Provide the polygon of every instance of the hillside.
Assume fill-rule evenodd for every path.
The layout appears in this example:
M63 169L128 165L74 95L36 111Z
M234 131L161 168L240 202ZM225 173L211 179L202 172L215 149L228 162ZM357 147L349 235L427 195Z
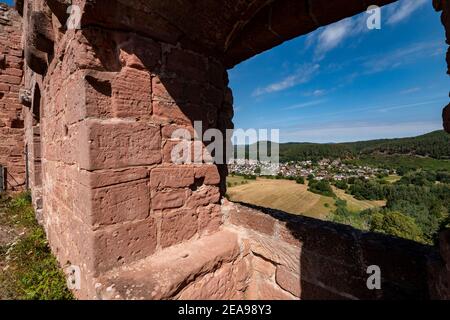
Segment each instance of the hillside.
M282 162L304 160L316 160L324 158L339 158L346 159L357 158L361 156L380 155L413 155L433 158L436 159L450 159L450 135L441 130L414 137L390 139L386 139L363 141L343 143L329 143L325 144L309 143L284 143L280 144L280 159Z

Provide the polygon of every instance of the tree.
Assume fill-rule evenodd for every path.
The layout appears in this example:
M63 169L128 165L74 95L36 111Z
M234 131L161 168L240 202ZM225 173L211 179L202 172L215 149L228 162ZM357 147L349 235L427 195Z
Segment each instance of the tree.
M304 177L300 177L302 176L296 178L296 183L299 184L305 184L305 180Z
M308 190L314 193L315 193L330 197L334 197L336 196L333 191L329 182L330 181L324 180L319 181L315 180L310 180L309 183L309 188Z
M425 242L423 235L420 229L415 222L413 218L401 213L397 211L388 211L383 213L381 212L377 212L372 216L370 229L372 231L384 233L420 242Z

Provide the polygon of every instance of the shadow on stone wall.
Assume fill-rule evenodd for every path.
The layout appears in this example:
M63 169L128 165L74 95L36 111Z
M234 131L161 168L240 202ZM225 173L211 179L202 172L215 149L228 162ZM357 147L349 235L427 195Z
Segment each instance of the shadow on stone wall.
M411 241L377 233L361 231L348 226L291 214L277 210L241 203L242 208L248 208L269 216L275 219L277 225L274 237L280 241L285 241L299 249L300 255L299 267L300 273L300 298L305 300L314 299L380 299L395 300L408 299L419 300L430 299L434 293L430 285L429 269L433 266L442 266L442 261L439 256L436 248ZM369 276L366 269L372 265L378 265L381 270L381 290L369 290L366 283ZM253 216L255 220L262 217ZM287 237L285 231L289 231Z

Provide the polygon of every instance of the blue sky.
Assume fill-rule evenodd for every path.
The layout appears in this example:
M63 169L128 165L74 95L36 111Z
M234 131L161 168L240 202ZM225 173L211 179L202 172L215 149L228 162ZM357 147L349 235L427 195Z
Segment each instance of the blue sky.
M448 102L450 80L446 73L445 53L447 49L444 31L439 14L435 12L429 0L403 0L382 8L381 30L369 30L366 26L367 12L320 29L308 35L294 39L242 63L229 71L230 85L234 92L235 110L234 122L236 128L280 128L280 141L336 142L398 137L413 136L442 128L441 111Z
M308 35L294 39L242 63L229 71L230 85L234 92L235 110L234 122L236 128L255 128L280 129L280 141L336 142L411 136L439 129L442 125L441 116L442 109L448 102L450 80L446 73L445 53L447 49L443 27L440 22L439 15L432 7L430 0L402 0L382 8L381 30L370 30L366 28L367 13L362 14L319 29Z

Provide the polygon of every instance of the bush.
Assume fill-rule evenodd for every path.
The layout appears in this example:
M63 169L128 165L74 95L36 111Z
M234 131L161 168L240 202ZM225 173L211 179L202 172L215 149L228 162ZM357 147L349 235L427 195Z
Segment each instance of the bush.
M370 227L371 231L380 232L416 241L420 242L425 243L422 232L415 222L414 219L408 216L397 211L388 211L383 213L381 212L375 213L372 217L371 223Z
M309 188L308 190L314 193L319 194L330 197L334 197L336 196L333 191L329 182L330 181L324 180L319 181L315 180L310 180L309 184Z
M297 184L305 184L305 178L303 177L297 177L295 180Z

